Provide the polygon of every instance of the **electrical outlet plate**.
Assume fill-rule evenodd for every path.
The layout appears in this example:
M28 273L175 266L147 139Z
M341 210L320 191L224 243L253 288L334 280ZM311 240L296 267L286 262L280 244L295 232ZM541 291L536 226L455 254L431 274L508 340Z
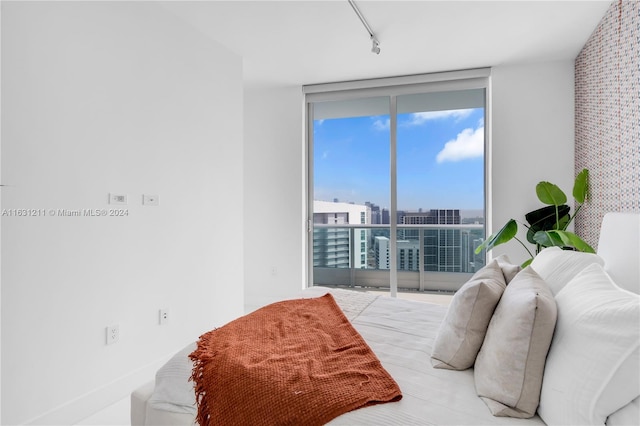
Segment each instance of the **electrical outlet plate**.
M159 309L159 323L160 325L164 325L168 323L169 319L169 308Z
M119 341L119 325L115 324L117 325L113 325L106 327L106 344L108 345L113 344Z
M124 205L128 204L127 203L127 195L125 194L118 194L110 193L109 196L109 204Z
M159 204L159 196L157 195L151 195L143 194L143 205L148 206L158 206Z

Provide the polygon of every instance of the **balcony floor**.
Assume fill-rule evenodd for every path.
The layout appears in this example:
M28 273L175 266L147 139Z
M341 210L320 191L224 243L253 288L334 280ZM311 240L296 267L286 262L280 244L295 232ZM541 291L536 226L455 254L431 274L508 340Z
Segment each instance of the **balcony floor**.
M449 305L454 294L454 292L442 291L422 291L402 290L398 290L397 297L401 299L421 301L447 306ZM389 290L384 288L376 289L365 287L332 286L326 285L325 284L324 287L331 288L338 288L364 292L379 295L390 295Z
M420 292L416 291L412 292L404 292L398 291L397 297L401 299L414 300L432 303L441 305L448 306L453 296L453 293L443 292L436 293L432 292ZM389 295L389 291L379 290L366 290L366 292L374 294Z

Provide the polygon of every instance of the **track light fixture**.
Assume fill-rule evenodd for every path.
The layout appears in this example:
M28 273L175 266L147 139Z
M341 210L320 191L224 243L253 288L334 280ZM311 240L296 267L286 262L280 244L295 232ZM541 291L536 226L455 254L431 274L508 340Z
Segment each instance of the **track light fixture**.
M372 35L371 37L372 43L371 53L379 54L380 52L379 42L376 38L376 37Z
M355 4L354 0L348 0L349 3L369 34L372 44L371 52L376 54L380 54L380 46L379 48L380 43L367 22Z

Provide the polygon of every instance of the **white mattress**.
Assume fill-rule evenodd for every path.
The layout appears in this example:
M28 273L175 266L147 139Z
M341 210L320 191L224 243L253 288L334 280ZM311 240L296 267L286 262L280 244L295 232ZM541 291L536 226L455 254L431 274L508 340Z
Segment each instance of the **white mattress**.
M306 291L304 296L313 297L331 291L347 316L400 386L403 396L400 401L372 406L352 411L334 419L330 425L494 425L544 425L538 415L530 419L519 419L494 417L475 392L473 370L455 371L432 368L430 358L433 343L440 323L446 312L446 307L423 302L411 301L342 290L335 290L315 287ZM148 403L152 387L148 385L146 389L142 388L132 395L132 425L194 425L194 414L170 412L153 406Z

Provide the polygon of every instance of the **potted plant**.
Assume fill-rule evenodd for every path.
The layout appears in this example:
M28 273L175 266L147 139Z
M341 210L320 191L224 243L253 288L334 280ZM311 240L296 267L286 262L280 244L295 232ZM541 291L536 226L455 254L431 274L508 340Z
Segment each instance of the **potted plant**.
M565 249L594 253L594 249L577 235L566 230L577 214L588 197L588 169L583 169L576 177L573 189L573 196L578 205L573 215L570 214L571 207L566 204L567 196L557 185L544 181L538 183L536 187L536 193L539 200L547 206L530 212L525 215L526 224L520 223L527 228L526 240L537 247L534 255L516 235L518 230L518 222L512 218L498 231L485 240L475 251L476 255L483 249L490 250L499 245L514 239L520 243L530 255L530 259L524 262L522 266L527 266L542 249L551 246L558 246Z

